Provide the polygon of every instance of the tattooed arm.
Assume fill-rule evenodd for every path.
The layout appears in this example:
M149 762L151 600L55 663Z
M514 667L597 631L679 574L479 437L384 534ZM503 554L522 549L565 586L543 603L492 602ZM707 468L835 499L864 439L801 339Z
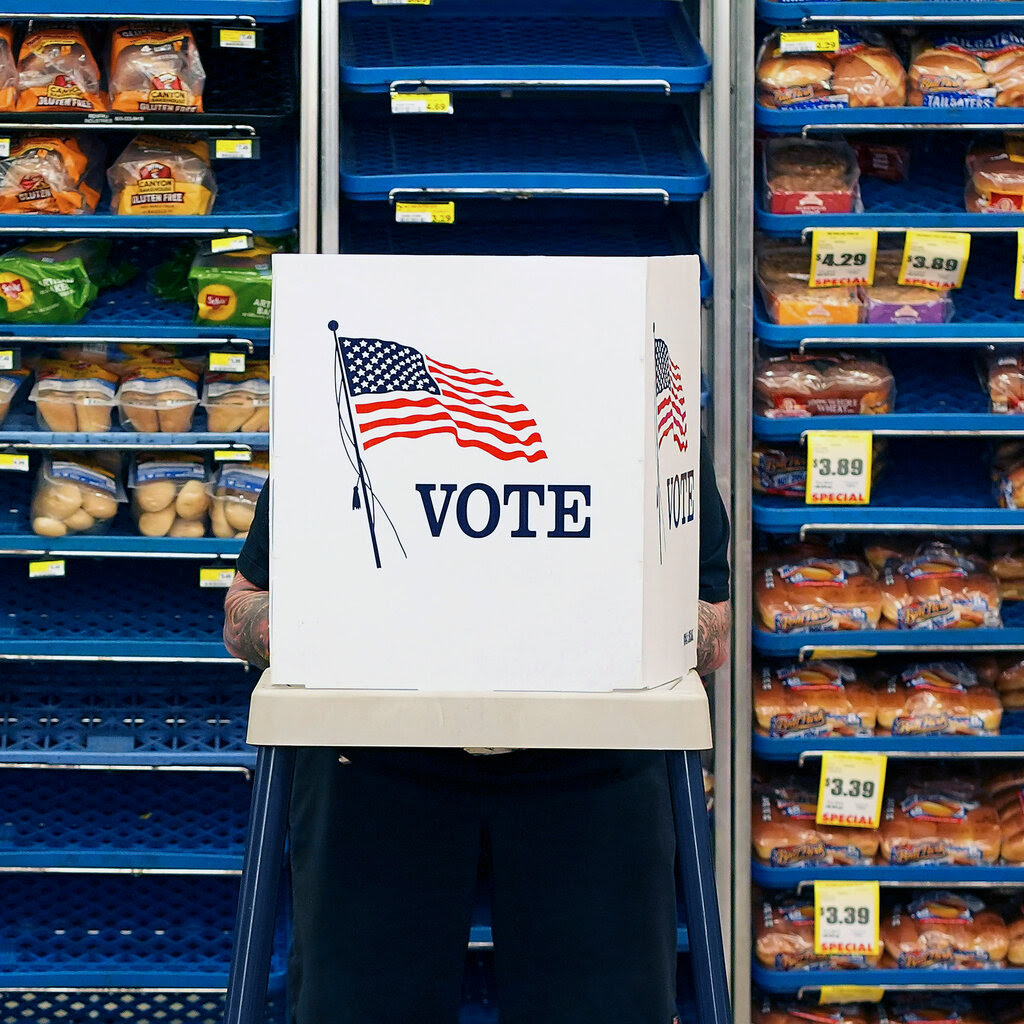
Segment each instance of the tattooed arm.
M268 624L269 592L257 587L238 571L225 599L225 623L223 633L224 642L230 654L264 670L269 664L269 628Z
M727 654L731 622L729 602L713 603L698 600L697 663L697 671L702 676L712 672L724 662Z

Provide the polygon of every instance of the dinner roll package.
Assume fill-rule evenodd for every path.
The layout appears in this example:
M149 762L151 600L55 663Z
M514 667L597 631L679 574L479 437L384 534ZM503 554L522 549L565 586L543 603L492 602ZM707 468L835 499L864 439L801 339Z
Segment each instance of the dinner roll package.
M56 453L45 458L36 478L31 508L31 524L33 532L41 536L56 538L74 534L103 532L116 515L120 504L127 499L120 481L121 465L119 452L98 451L91 453Z
M131 495L131 512L139 530L144 536L196 538L205 536L211 499L207 486L208 473L204 457L196 453L159 452L136 456L130 471L128 484Z
M245 538L254 518L256 502L269 474L269 459L266 452L254 452L251 463L227 463L217 470L210 485L212 496L210 515L212 531L217 538Z
M199 401L198 386L199 374L184 361L168 355L150 355L128 360L120 369L121 382L117 394L121 423L125 428L141 432L181 433L191 429L194 413Z
M208 429L212 432L265 432L269 430L269 413L270 393L269 360L248 360L245 371L238 373L208 371L205 376L201 405L206 409Z
M57 432L108 432L111 427L112 411L116 404L117 375L104 360L83 355L79 358L67 359L43 358L36 367L36 381L29 396L36 406L37 419L40 429Z

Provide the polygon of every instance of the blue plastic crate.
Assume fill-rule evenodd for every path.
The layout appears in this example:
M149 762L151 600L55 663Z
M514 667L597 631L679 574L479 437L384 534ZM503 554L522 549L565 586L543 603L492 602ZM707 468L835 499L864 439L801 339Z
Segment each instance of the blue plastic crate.
M879 881L883 887L887 884L913 885L927 888L974 885L1002 885L1017 887L1024 885L1024 866L999 865L976 867L961 865L944 865L932 867L905 867L885 865L874 865L859 867L771 867L752 859L751 877L754 884L764 889L779 890L791 890L814 881Z
M802 989L815 990L824 986L843 985L877 986L890 990L906 987L915 987L938 990L949 987L970 986L973 991L1024 989L1024 968L996 968L973 970L937 969L873 969L784 971L768 969L756 963L752 968L752 980L764 992L797 992Z
M0 772L0 868L128 869L158 871L241 871L251 788L245 776L219 773L112 771L93 772L19 769Z
M143 666L120 663L69 663L17 661L0 666L0 763L17 763L149 766L157 765L253 768L257 751L245 742L249 697L258 676L238 663L222 665L155 664Z
M986 18L994 22L1004 21L1011 16L1019 19L1024 17L1024 4L1012 0L908 0L887 0L884 10L885 16L898 20L947 18L953 20L966 17L971 19ZM757 0L756 11L759 18L773 25L794 25L805 19L840 21L856 21L863 18L877 18L880 13L877 0L801 0Z
M628 194L662 191L672 200L696 200L709 184L709 172L682 111L672 106L612 103L603 105L600 121L585 107L524 101L512 103L463 99L452 116L383 116L366 103L347 105L342 118L341 187L347 197L362 200L381 200L396 191L421 189L511 189L521 191L582 188Z
M492 0L484 14L476 3L454 0L439 0L427 10L405 7L398 10L351 3L341 7L341 80L348 88L364 91L386 91L393 81L438 80L454 84L469 81L558 82L577 87L586 80L609 80L616 89L627 88L628 81L665 82L672 91L695 91L710 78L710 65L679 4L653 0L607 6L596 12L592 4Z

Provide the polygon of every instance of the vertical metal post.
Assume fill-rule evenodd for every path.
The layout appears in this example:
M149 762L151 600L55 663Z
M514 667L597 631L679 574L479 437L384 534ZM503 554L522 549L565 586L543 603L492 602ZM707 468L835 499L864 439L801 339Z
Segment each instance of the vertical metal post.
M320 107L320 184L319 209L321 214L320 231L320 251L324 253L338 253L340 248L340 150L341 128L340 93L339 0L320 0L320 80L319 85ZM313 4L317 0L306 0Z
M301 6L299 67L300 89L299 175L300 191L299 236L299 251L303 253L316 253L318 244L319 203L318 186L318 129L320 88L319 75L319 10L316 0L303 0Z

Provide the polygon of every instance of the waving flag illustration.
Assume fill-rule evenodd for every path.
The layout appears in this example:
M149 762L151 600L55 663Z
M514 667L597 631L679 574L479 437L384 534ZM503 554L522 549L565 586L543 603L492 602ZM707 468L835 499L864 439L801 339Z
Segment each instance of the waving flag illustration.
M656 415L658 428L658 444L659 448L664 440L672 438L681 452L686 451L688 446L686 436L687 432L686 415L682 390L682 378L678 367L671 358L667 345L662 339L655 338Z

